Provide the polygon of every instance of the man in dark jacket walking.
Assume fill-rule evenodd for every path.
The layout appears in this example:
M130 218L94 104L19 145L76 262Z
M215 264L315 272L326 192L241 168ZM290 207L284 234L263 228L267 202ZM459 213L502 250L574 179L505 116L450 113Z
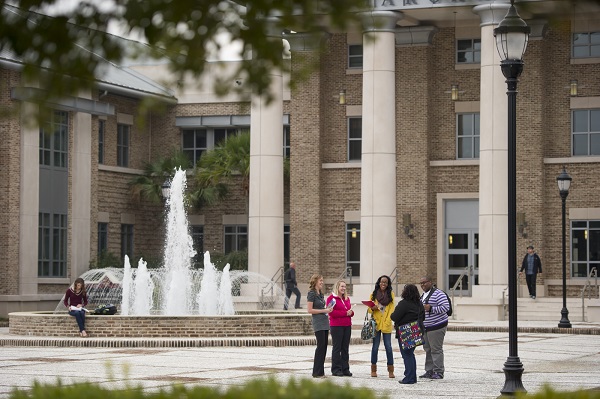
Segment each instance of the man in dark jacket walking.
M301 293L297 287L296 274L296 266L294 262L291 262L289 268L286 272L285 275L286 293L286 297L284 301L284 310L288 310L288 305L292 292L296 295L295 309L300 309Z
M534 251L534 247L530 245L527 248L527 253L524 258L522 264L519 274L521 276L525 270L525 272L527 285L530 296L532 299L536 299L536 285L537 273L542 274L542 269L541 260L539 256Z

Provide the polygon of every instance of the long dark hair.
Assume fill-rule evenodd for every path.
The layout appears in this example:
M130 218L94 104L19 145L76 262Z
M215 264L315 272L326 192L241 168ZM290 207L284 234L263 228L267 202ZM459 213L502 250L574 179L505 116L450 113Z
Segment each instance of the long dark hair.
M81 285L81 291L77 294L81 294L85 295L86 294L85 283L83 279L82 278L78 278L74 281L73 286L73 292L77 293L76 288L77 290L77 284L80 283Z
M390 277L386 275L382 275L376 281L374 290L372 294L372 300L375 300L377 297L377 291L380 290L380 282L382 278L386 278L388 282L388 285L386 291L388 297L391 302L392 300L392 294L391 281Z
M420 296L419 291L416 286L417 285L411 284L406 284L402 292L401 297L405 300L418 303L420 300Z

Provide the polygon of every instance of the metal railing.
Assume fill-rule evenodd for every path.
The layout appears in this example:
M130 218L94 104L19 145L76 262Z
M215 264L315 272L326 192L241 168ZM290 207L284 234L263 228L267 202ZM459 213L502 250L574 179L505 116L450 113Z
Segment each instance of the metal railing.
M275 288L279 285L283 291L284 289L284 275L283 266L277 269L277 270L270 280L261 288L261 292L260 301L261 310L273 309L276 301Z
M507 292L509 287L508 286L504 288L502 292L502 307L503 311L502 316L502 320L504 321L506 320L507 310L507 302L506 304Z
M593 267L588 274L586 283L582 290L581 294L582 304L582 321L584 322L586 321L585 312L585 293L589 287L591 289L588 293L588 299L591 299L592 287L596 286L596 291L598 291L598 277L597 268ZM594 284L591 283L591 278L594 277ZM599 294L600 296L600 291Z
M400 275L399 268L396 266L389 275L391 280L389 285L394 284L395 284L395 294L397 297L401 294L398 290Z
M459 287L460 291L460 299L463 295L463 279L466 275L467 279L467 285L469 286L471 280L473 275L473 266L469 264L459 276L453 287L450 290L452 303L455 303L455 292ZM454 309L452 315L452 320L456 319L456 309Z

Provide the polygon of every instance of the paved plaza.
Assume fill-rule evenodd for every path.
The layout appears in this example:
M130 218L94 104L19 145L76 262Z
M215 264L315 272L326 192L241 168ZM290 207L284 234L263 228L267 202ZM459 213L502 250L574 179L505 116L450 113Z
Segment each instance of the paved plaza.
M223 386L242 384L249 379L272 377L284 382L291 378L311 378L314 346L192 347L95 347L17 346L5 345L0 347L0 398L7 398L13 388L26 390L36 381L43 383L55 383L59 377L64 384L88 381L112 388L141 385L149 390L167 388L172 384ZM393 398L497 398L505 380L502 368L508 354L508 334L504 332L473 332L479 329L502 325L502 321L484 324L461 323L474 331L449 331L446 336L445 347L446 374L443 380L420 380L416 385L401 385L397 382L403 371L402 360L395 341L394 345L396 379L388 379L385 367L385 354L382 344L379 354L379 378L370 377L370 344L352 344L350 348L351 369L353 377L329 377L325 380L338 384L372 388ZM584 334L560 334L548 332L519 332L519 354L525 370L521 381L529 392L539 391L545 383L558 390L600 389L600 379L597 372L600 361L600 336ZM519 323L519 327L539 327L548 331L555 326L554 322ZM424 351L419 347L416 352L420 374L423 370ZM600 324L574 323L575 328L600 329ZM10 338L7 328L0 328L0 338ZM331 347L329 347L325 370L329 372Z

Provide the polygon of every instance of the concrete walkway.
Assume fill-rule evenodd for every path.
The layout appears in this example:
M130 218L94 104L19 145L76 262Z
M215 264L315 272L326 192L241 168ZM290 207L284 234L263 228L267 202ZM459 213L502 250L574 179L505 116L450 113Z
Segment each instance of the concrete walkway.
M284 382L291 378L311 378L314 345L286 346L223 346L183 347L87 347L31 346L25 341L33 337L18 337L24 345L7 345L9 336L7 328L0 328L0 341L4 340L0 352L0 398L7 398L13 388L28 390L35 381L54 384L59 377L64 384L88 381L115 389L140 385L149 390L167 388L172 384L222 386L241 384L250 379L272 377ZM406 386L397 383L403 371L402 360L395 341L394 348L396 379L389 379L385 371L385 353L382 345L379 352L379 378L369 377L371 345L362 343L355 335L350 351L352 377L329 377L325 380L336 384L372 388L393 398L497 398L504 384L505 377L502 369L508 354L508 333L493 331L507 328L506 322L466 322L452 321L452 330L446 334L445 349L446 374L443 380L420 380L418 384ZM556 322L520 322L519 327L526 332L519 332L519 355L525 370L521 381L529 392L539 391L545 383L558 390L600 389L597 367L600 362L600 323L574 323L574 329L567 334L553 332ZM416 354L420 374L423 369L424 351L418 347ZM329 373L330 347L325 370Z

